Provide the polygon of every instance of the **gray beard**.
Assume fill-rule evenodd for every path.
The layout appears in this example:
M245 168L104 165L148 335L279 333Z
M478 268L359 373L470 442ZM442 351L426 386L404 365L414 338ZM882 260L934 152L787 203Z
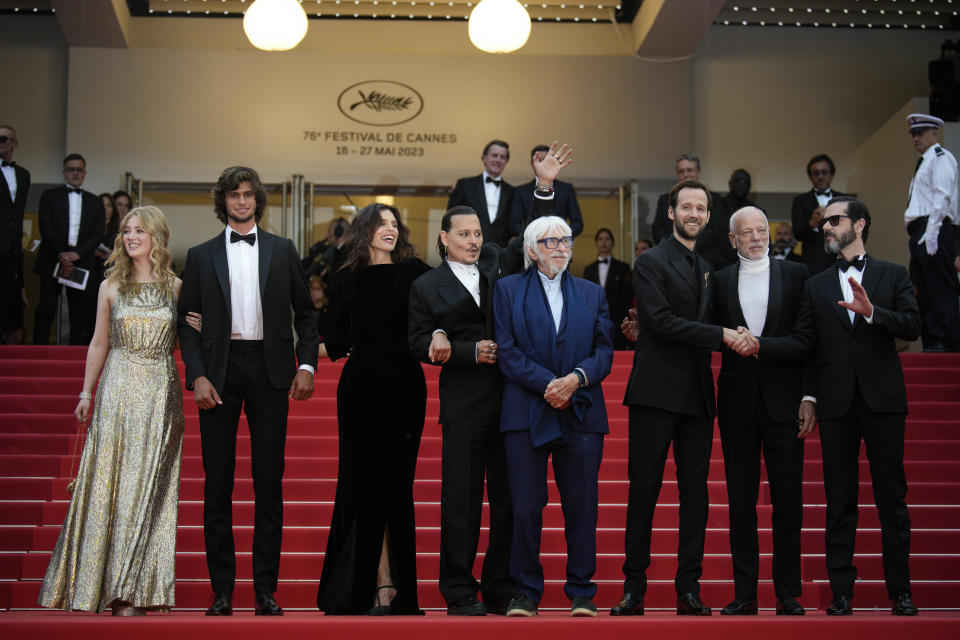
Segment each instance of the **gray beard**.
M826 252L831 255L839 255L842 250L856 240L856 236L852 228L848 232L840 235L833 239L826 240L824 243L824 247Z

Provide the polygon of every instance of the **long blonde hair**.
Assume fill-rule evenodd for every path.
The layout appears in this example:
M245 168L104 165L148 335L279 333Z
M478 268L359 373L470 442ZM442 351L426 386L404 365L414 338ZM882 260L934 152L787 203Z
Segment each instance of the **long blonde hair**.
M154 276L165 287L171 287L176 275L172 269L172 257L167 247L169 239L169 227L162 211L155 206L144 206L131 209L119 223L119 232L114 242L113 250L106 262L108 268L105 275L109 281L117 283L119 292L125 293L137 285L133 260L126 252L123 241L123 232L131 217L137 217L139 226L151 235L152 247L149 257Z

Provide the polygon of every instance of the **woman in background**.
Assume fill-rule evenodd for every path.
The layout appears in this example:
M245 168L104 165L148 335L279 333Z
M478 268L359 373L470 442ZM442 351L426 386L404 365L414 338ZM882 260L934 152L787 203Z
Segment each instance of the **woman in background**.
M154 207L140 207L123 217L122 230L109 257L106 278L99 290L95 333L87 353L83 388L74 414L81 424L91 418L69 509L42 584L38 602L45 607L99 612L111 607L113 615L142 615L148 610L166 610L174 604L174 565L180 464L184 425L179 377L173 355L176 334L176 305L181 283L170 268L169 230L162 212ZM92 392L100 377L95 400Z

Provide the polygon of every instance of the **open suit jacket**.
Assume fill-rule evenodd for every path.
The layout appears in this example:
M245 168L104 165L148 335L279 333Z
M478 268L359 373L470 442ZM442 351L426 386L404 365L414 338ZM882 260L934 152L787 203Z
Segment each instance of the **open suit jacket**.
M714 416L716 411L710 351L720 349L722 342L722 328L711 324L714 289L713 275L707 262L686 249L672 234L654 248L643 253L635 261L633 281L638 318L638 334L634 363L625 393L624 405L642 406L659 409L678 414ZM688 257L691 253L698 262L699 282L689 276Z
M51 277L60 253L68 250L69 226L69 208L67 191L65 185L43 191L38 208L38 220L41 237L41 242L33 270L37 274ZM97 195L84 190L81 194L81 213L77 245L73 248L80 257L75 266L88 269L92 268L94 251L102 239L105 225L105 215L102 201Z
M717 383L718 395L718 419L721 426L751 424L755 418L756 399L762 399L768 418L773 422L787 423L795 420L801 397L802 359L807 351L801 344L767 353L762 347L756 358L740 356L729 350L723 351L721 368ZM766 336L786 336L790 334L799 311L802 289L808 273L803 264L771 259L767 313L760 339ZM739 300L739 262L716 273L716 294L714 316L716 323L725 327L747 326Z
M496 219L491 224L489 216L482 174L476 176L459 179L449 197L446 209L461 205L469 206L478 214L485 243L492 242L502 247L506 246L510 236L508 226L510 207L515 188L503 179L500 186L500 195Z
M808 225L813 212L819 205L813 190L809 191L795 196L792 203L791 214L794 236L803 243L801 257L808 268L811 275L815 275L831 266L835 260L835 256L827 254L825 250L822 230L818 229L814 230ZM846 194L833 190L833 196L841 196Z
M20 254L24 211L30 184L30 172L16 164L14 168L17 185L17 195L15 200L10 197L9 186L4 178L0 175L0 255L4 255L9 251L13 250Z
M262 313L263 345L268 378L275 389L289 388L299 364L317 365L318 339L315 313L301 264L292 242L257 228L257 240L259 279ZM190 249L187 255L179 304L180 341L185 368L186 389L192 389L194 381L201 376L207 377L218 393L222 393L226 376L232 323L230 281L224 233L220 232L212 239ZM192 311L202 313L202 329L199 334L186 324L186 313ZM294 313L293 324L299 339L295 350L290 314L291 307Z
M582 216L574 189L572 184L558 180L554 180L554 206L552 215L556 215L567 221L571 228L572 236L578 236L582 231L584 226ZM527 223L539 216L532 210L534 197L535 181L531 181L515 188L510 208L509 223L509 236L521 235Z
M483 244L478 265L481 277L480 288L480 307L455 275L445 259L441 265L419 277L411 286L409 309L409 344L412 356L431 365L427 356L434 329L444 329L451 346L450 359L442 365L439 382L440 406L439 423L445 423L499 413L503 379L497 365L477 364L475 350L477 341L493 338L492 289L499 275L500 250L496 246Z
M804 378L804 393L817 397L817 416L819 420L841 419L848 414L857 386L868 408L875 413L907 413L908 406L902 369L894 338L911 341L919 337L921 320L912 284L904 267L874 259L868 255L861 283L874 307L873 323L869 324L858 313L851 324L847 310L836 303L843 299L837 264L809 279L804 290L795 333L789 338L766 341L760 338L760 351L789 347L791 342L798 340L813 348L812 367L806 367Z

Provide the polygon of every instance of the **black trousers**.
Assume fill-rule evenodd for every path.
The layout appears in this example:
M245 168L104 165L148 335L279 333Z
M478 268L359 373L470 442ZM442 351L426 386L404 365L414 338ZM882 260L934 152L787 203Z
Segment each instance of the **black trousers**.
M470 420L453 421L443 425L441 505L441 537L439 587L446 602L451 605L464 596L476 596L480 590L485 601L492 603L507 600L513 594L514 585L509 573L510 548L513 531L513 522L504 445L499 429L499 413ZM485 477L490 513L489 537L479 584L472 574L479 542Z
M888 594L892 596L900 592L910 592L909 576L910 522L905 498L907 487L903 465L905 414L874 413L868 409L857 387L849 414L841 419L820 421L820 437L822 450L825 494L827 503L825 539L827 572L834 595L852 595L857 572L853 562L858 516L859 465L858 461L861 438L865 444L871 475L874 498L881 525L883 570Z
M924 234L926 217L913 222L909 227L911 231L909 245L911 279L917 290L917 301L923 321L923 340L925 348L932 341L942 341L948 349L960 350L960 283L952 259L955 228L948 219L943 221L938 238L938 251L932 256L928 255L924 244L917 244Z
M770 422L762 404L758 402L757 413L752 424L720 427L729 507L729 534L736 598L756 601L759 569L759 554L757 506L760 484L760 457L762 452L766 467L772 502L773 556L772 574L776 596L780 599L799 596L801 592L801 556L803 440L797 437L798 428L796 423Z
M35 316L33 345L48 345L51 328L57 313L60 293L64 286L58 283L56 279L47 275L40 275L40 289ZM95 313L89 318L86 290L80 290L70 287L66 287L69 319L69 345L88 345L92 337L95 321ZM92 286L88 280L88 287ZM87 264L82 267L87 269Z
M646 571L650 564L651 537L654 513L662 483L667 452L672 442L680 498L679 524L678 565L675 581L676 593L699 593L699 579L701 575L708 510L707 480L712 446L713 417L683 415L648 407L630 406L629 412L628 475L630 479L625 537L624 590L642 596L647 586Z
M21 296L20 273L22 262L22 257L18 250L10 249L7 253L0 255L0 339L5 332L23 329L23 305Z
M282 484L289 390L272 388L267 375L262 341L231 341L224 387L220 395L223 404L199 413L204 473L204 534L207 563L213 590L217 593L233 591L236 572L235 548L232 527L232 496L236 455L236 435L241 408L247 417L251 441L252 474L255 494L255 511L252 561L255 591L275 592L277 585L281 549L283 517Z

